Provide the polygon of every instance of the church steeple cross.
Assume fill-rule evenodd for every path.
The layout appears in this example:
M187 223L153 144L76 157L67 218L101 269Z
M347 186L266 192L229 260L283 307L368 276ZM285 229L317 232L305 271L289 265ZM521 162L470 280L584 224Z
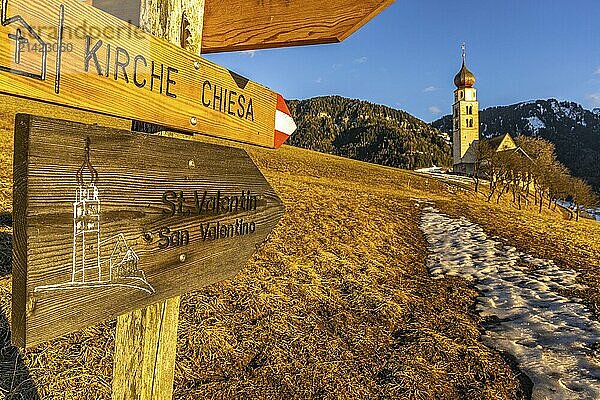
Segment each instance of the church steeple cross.
M29 43L29 41L26 37L22 36L22 33L20 29L16 29L16 34L9 34L8 37L13 40L15 41L15 53L14 55L15 63L20 65L21 61L22 46L28 43Z

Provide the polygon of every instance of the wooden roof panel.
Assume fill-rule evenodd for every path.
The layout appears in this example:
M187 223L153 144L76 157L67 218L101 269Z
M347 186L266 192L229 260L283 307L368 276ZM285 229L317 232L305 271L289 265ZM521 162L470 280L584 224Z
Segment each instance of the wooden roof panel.
M210 0L205 0L203 29L191 29L192 33L202 31L202 53L211 53L330 43L336 43L345 39L394 2L394 0ZM140 10L143 0L84 0L84 3L91 4L109 13L139 26Z
M317 0L206 0L202 48L203 53L223 52L303 45L331 43L341 42L394 2L394 0L341 0L337 1Z

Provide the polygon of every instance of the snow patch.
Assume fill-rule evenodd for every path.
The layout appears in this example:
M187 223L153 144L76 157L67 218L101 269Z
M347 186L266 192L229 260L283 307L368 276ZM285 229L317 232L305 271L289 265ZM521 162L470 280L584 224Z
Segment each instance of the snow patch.
M532 131L536 134L538 134L540 129L545 129L546 127L545 123L539 118L537 116L533 116L533 117L524 118L528 121L528 125Z
M585 121L583 109L575 103L563 102L559 102L555 100L550 101L552 110L557 119L568 118L572 120L581 125L586 126L587 124Z
M459 276L473 282L480 295L477 299L477 310L481 316L497 322L486 327L483 339L486 345L512 354L519 361L519 367L534 383L533 400L557 399L566 400L600 399L600 355L597 350L600 343L600 323L591 319L591 313L584 305L559 294L564 289L581 290L585 287L577 283L577 274L572 270L559 268L553 261L537 258L488 238L482 227L463 218L453 220L430 207L426 207L420 225L430 246L431 254L428 259L428 266L433 277Z
M557 101L556 100L552 100L550 101L551 107L552 109L555 114L559 114L561 110L561 109Z
M577 120L578 115L577 110L570 106L561 105L560 109L564 114L565 115L571 119L576 120Z
M528 101L522 102L517 105L517 108L521 108L528 105L536 104L537 102L537 100L532 100Z

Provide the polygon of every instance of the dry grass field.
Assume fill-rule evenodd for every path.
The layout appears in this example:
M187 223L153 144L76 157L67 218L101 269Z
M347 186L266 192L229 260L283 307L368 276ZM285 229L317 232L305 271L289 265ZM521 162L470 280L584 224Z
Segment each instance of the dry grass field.
M476 294L462 278L431 279L426 268L427 244L419 228L420 213L427 201L449 215L463 215L522 250L547 258L552 258L582 272L581 278L593 289L578 294L598 313L600 302L600 223L565 221L559 212L548 212L540 216L532 210L517 211L508 204L490 205L472 192L410 172L371 165L285 146L277 151L245 147L287 206L287 213L270 238L236 278L182 297L175 388L175 399L523 399L517 373L501 355L480 343L480 318L472 311ZM12 120L15 110L28 110L26 102L0 99L0 299L4 313L0 321L0 391L9 399L110 399L115 321L102 324L20 353L10 345L7 319L10 314L10 264L12 168ZM45 113L85 120L86 115L49 109Z

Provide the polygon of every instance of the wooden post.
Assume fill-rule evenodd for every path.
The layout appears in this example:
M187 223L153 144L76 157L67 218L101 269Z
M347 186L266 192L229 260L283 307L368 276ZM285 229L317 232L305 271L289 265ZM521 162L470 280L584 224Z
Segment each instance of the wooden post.
M204 11L205 0L141 0L140 19L140 28L145 31L179 45L193 53L200 55L201 51Z
M180 297L175 297L119 317L117 321L112 392L112 400L172 400L176 352ZM148 33L161 37L199 54L201 49L202 32L204 9L204 0L141 0L140 9L140 27Z
M144 400L172 400L180 298L176 297L119 317L117 321L112 392L112 399L117 400L137 399Z
M116 16L137 26L146 32L169 41L189 50L200 56L202 40L205 0L87 0L85 1L104 11Z

